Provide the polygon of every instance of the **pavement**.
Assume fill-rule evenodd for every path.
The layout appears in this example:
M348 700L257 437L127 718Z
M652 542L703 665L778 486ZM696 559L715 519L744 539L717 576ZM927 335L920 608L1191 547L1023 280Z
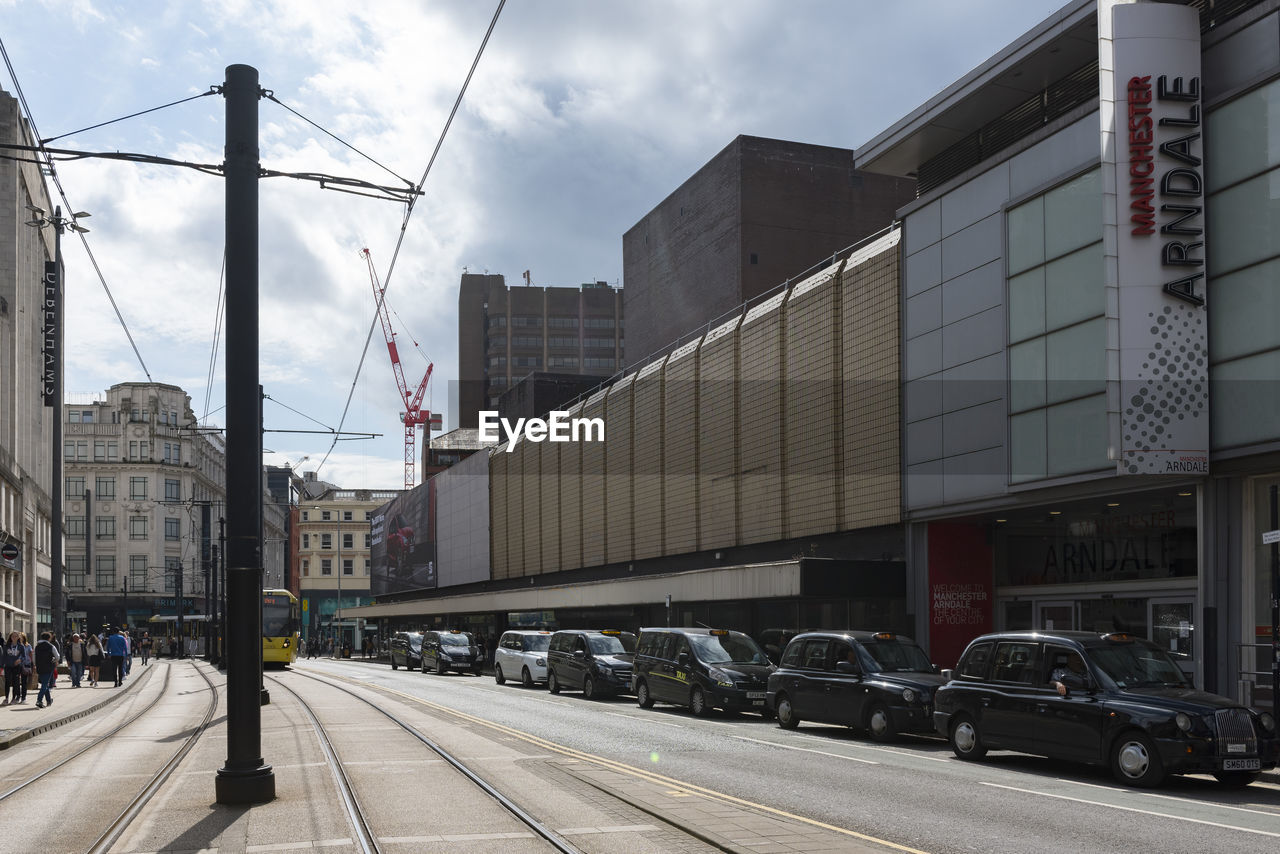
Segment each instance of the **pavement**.
M879 852L916 850L661 777L617 763L593 763L568 751L561 755L548 744L532 753L515 738L495 739L460 720L437 714L428 722L431 739L463 756L482 757L479 770L501 784L517 780L531 807L570 841L588 851L639 854L650 851L803 852ZM250 807L220 807L212 798L215 773L225 759L226 731L224 675L201 659L189 659L218 685L222 695L217 717L172 779L112 849L121 852L261 852L294 849L354 850L354 842L325 769L325 756L310 722L287 691L270 684L272 701L262 712L262 752L274 766L277 798L271 803ZM459 827L444 828L432 817L406 806L396 792L404 778L388 774L386 748L368 745L369 761L348 761L345 766L358 790L371 792L375 811L384 810L374 825L387 828L386 851L514 852L545 850L531 834L500 828L476 815ZM145 682L163 675L161 667L150 675L137 659L123 687L71 688L69 678L61 675L52 706L36 710L34 690L25 705L0 707L0 750L88 716L140 690ZM389 695L385 707L404 714L425 714L411 702ZM197 679L185 689L170 686L170 690L203 693L203 682L184 666L173 672ZM365 737L376 741L385 737L365 725ZM289 680L299 688L317 685L309 680ZM1280 772L1267 772L1268 782L1280 782ZM413 758L424 765L417 773L429 772L433 763ZM301 662L298 669L328 675ZM675 833L672 822L694 839Z

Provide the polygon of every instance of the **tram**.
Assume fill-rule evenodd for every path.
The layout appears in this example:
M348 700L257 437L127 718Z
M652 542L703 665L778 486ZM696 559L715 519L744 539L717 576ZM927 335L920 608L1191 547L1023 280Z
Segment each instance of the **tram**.
M289 665L296 660L300 637L299 600L290 591L283 589L267 589L262 592L262 638L263 664Z

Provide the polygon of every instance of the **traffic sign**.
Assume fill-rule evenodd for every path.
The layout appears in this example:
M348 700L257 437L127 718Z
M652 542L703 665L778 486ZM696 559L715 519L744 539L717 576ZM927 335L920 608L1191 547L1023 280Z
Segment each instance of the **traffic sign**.
M20 551L17 545L10 543L5 543L0 548L0 555L4 560L11 561L16 560L19 555ZM1280 534L1280 532L1275 533Z
M1271 544L1280 542L1280 529L1262 533L1262 544Z

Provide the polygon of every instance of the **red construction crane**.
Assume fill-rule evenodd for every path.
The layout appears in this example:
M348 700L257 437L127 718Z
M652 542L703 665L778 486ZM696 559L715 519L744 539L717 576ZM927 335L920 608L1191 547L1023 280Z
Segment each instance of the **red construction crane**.
M428 443L430 438L431 412L421 406L427 384L432 374L433 364L429 364L425 374L415 390L411 392L406 382L396 343L396 334L392 328L384 294L385 288L380 284L369 248L362 248L361 253L365 258L397 386L406 410L401 415L405 433L404 451L405 473L405 490L411 489L414 485L415 475L415 448L418 425L427 425Z

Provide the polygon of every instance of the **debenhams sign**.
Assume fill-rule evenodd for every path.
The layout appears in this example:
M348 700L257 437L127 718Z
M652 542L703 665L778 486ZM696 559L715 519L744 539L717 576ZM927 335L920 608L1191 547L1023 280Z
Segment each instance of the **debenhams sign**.
M1120 474L1208 474L1208 357L1206 303L1204 196L1199 24L1197 11L1186 6L1160 3L1110 4L1104 0L1099 13L1112 15L1111 86L1103 100L1111 100L1115 110L1104 110L1104 159L1114 159L1116 262L1114 277L1118 296L1114 304L1119 347L1118 406L1117 467ZM1105 69L1106 52L1099 53Z

